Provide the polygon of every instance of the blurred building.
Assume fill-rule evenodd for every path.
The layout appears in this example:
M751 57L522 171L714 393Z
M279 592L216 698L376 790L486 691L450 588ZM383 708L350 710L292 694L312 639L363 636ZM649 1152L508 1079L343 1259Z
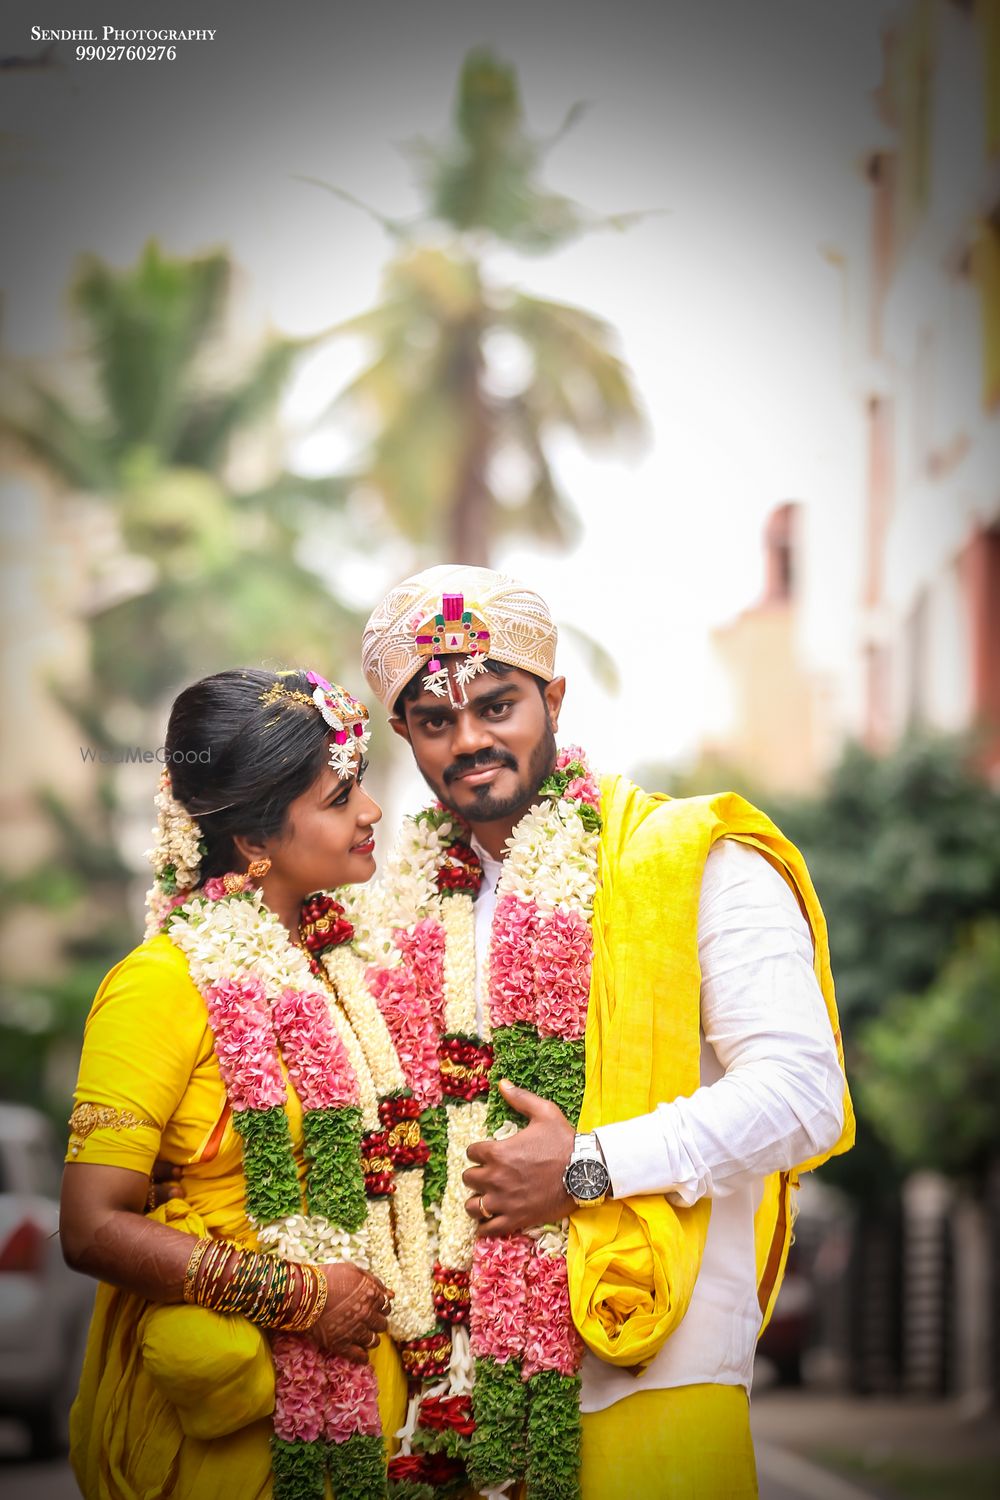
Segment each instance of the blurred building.
M885 39L885 70L878 103L895 144L873 152L866 163L872 203L863 357L867 468L860 588L863 719L857 728L873 750L888 748L910 729L979 730L983 765L1000 777L1000 4L921 0L903 7Z
M766 527L767 583L762 602L716 633L713 646L729 686L726 730L704 747L706 758L737 766L757 787L795 792L814 787L846 738L859 738L875 751L888 750L910 731L976 732L980 761L991 776L1000 779L1000 0L911 0L897 9L885 33L883 75L877 97L884 138L859 165L870 191L866 238L846 250L822 250L844 281L844 373L860 424L861 452L844 456L845 491L823 505L780 505Z
M704 748L705 756L738 768L753 787L784 792L810 789L851 737L882 753L916 730L971 734L982 769L1000 786L1000 0L906 0L893 13L884 36L884 66L877 102L884 133L859 165L870 196L866 237L822 252L844 283L844 377L858 417L859 447L844 452L836 500L776 507L766 527L767 582L761 602L715 634L714 647L728 686L728 728ZM864 1392L960 1393L971 1406L997 1399L1000 1382L1000 1182L995 1175L983 1202L932 1174L914 1174L893 1214L855 1226L849 1284L851 1385Z
M704 759L736 769L752 787L802 794L815 790L822 779L829 747L823 675L805 666L800 641L799 601L801 586L802 505L790 501L774 509L765 528L765 581L761 599L729 623L712 632L712 647L729 689L726 727L703 746Z

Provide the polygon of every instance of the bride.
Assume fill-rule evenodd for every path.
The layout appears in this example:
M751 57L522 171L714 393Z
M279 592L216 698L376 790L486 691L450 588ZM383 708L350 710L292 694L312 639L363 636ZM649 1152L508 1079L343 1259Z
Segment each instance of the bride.
M363 787L369 716L361 702L315 673L233 670L198 681L178 695L168 723L147 937L103 980L87 1022L62 1193L61 1236L67 1262L100 1281L79 1394L71 1417L71 1460L87 1500L218 1497L319 1499L331 1489L365 1500L385 1492L385 1434L399 1428L406 1405L405 1380L389 1331L405 1341L434 1326L432 1292L411 1269L429 1266L421 1201L422 1149L409 1081L404 1053L366 984L345 904L321 892L370 880L379 808ZM157 1208L150 1172L158 1156L179 1165L173 1196Z

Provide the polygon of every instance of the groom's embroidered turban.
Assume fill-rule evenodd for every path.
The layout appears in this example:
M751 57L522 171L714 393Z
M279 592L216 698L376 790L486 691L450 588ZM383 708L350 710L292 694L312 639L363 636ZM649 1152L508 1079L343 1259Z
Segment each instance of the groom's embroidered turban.
M553 678L557 630L547 606L540 596L512 577L486 568L458 565L440 565L422 571L393 588L371 614L363 633L362 666L371 688L390 713L400 692L415 675L437 656L476 653L526 671L548 681Z

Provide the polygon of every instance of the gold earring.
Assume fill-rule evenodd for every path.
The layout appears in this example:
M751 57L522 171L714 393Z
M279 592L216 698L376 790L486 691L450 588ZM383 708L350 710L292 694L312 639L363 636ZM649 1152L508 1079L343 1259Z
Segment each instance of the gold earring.
M256 881L262 880L267 874L271 867L271 861L269 857L266 857L252 861L248 867L247 874L250 879Z

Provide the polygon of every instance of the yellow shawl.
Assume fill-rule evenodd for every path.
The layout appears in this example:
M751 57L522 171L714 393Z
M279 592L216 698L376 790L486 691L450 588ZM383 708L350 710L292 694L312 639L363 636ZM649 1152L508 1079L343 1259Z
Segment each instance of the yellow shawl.
M594 956L586 1034L586 1088L579 1129L636 1117L698 1088L700 1052L700 973L697 944L697 921L702 873L714 840L728 835L756 847L791 885L809 922L815 949L815 971L823 991L842 1069L843 1057L824 918L802 857L766 816L734 793L679 800L647 794L621 776L602 779L602 829L599 857L600 880L593 920ZM663 1195L615 1200L573 1215L570 1220L569 1283L574 1320L590 1350L616 1366L642 1367L657 1353L685 1315L699 1270L711 1208L707 1198L686 1209L672 1206ZM768 1178L755 1221L758 1291L764 1328L780 1286L791 1236L792 1193L799 1174L850 1148L854 1139L854 1117L845 1077L843 1132L831 1151Z

